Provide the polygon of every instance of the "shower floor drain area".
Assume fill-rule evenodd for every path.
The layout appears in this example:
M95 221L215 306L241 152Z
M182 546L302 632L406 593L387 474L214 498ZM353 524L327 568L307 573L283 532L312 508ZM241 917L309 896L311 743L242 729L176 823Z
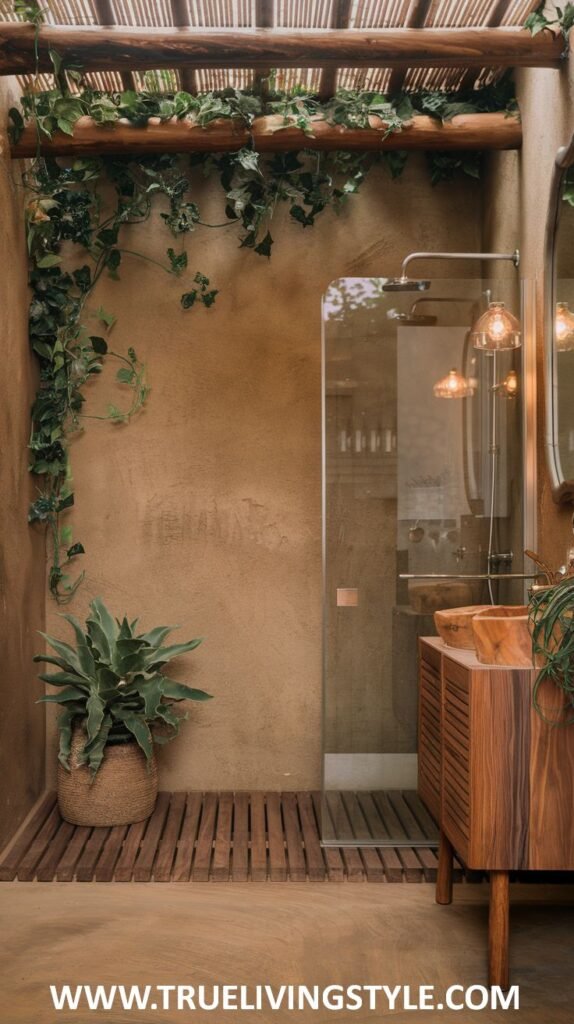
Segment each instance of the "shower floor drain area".
M61 819L55 793L45 793L0 858L0 881L43 882L220 882L227 881L434 882L437 870L436 827L415 791L389 793L349 792L327 794L328 813L342 840L369 842L382 835L402 836L399 847L321 847L319 824L321 794L308 792L160 793L153 814L146 822L110 828L90 828L71 825ZM463 872L458 865L459 881Z

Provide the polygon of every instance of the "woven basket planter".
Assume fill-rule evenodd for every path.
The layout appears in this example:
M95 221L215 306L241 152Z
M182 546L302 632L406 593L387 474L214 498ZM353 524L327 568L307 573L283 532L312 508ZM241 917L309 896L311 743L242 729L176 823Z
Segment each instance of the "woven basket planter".
M58 765L58 801L62 818L75 825L102 827L131 824L149 817L155 806L158 788L157 766L155 756L148 762L136 742L107 746L102 763L94 779L87 765L78 764L78 754L85 744L85 735L82 730L76 729L73 734L69 761L71 771L66 771L62 765Z

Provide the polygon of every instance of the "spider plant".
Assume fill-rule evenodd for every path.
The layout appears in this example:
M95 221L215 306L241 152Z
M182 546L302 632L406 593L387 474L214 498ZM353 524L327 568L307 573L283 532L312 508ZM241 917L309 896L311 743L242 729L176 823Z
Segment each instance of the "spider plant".
M42 673L39 677L60 692L43 696L40 702L61 704L64 709L58 720L60 738L59 761L68 771L73 729L78 725L84 729L86 741L79 755L79 763L88 765L94 776L100 767L107 745L137 741L149 762L152 758L154 742L164 743L177 735L181 721L188 715L174 712L173 705L184 700L203 701L210 699L209 694L165 676L166 666L174 659L199 647L201 638L166 646L165 640L174 627L160 626L143 633L136 633L137 621L115 619L99 597L91 602L85 630L73 615L62 615L74 630L76 642L74 646L42 633L55 655L37 655L34 660L55 666L58 671Z
M551 724L564 723L564 718L548 719L539 700L540 687L548 679L563 693L563 707L572 711L572 717L567 718L565 724L574 722L574 576L567 576L556 584L534 593L531 598L529 610L529 620L532 636L534 662L540 666L533 694L534 705L540 716Z

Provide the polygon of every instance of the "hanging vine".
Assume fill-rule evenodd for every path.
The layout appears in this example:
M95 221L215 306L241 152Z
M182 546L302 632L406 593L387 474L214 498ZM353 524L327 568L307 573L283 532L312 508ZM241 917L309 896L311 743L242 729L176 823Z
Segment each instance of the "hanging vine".
M44 524L51 540L50 591L59 602L68 602L83 579L82 571L72 579L73 563L85 550L63 518L75 504L69 457L69 440L91 417L126 425L143 406L149 393L145 368L133 346L124 355L110 348L115 315L94 304L94 291L103 274L118 279L124 254L146 257L122 247L122 228L148 220L156 199L162 200L161 218L173 236L182 238L200 227L240 226L240 246L269 259L274 241L270 228L278 204L287 204L291 219L306 229L330 206L337 210L358 191L370 169L382 162L396 179L407 163L407 152L353 153L290 152L263 158L248 145L233 153L77 160L71 163L39 157L41 139L60 131L72 136L79 117L90 116L103 130L121 119L143 126L152 116L163 121L186 118L203 127L216 120L231 120L248 128L263 114L279 115L277 130L294 125L311 137L315 118L352 128L367 127L373 114L385 122L380 137L402 130L416 112L447 121L457 114L504 110L510 115L517 113L512 84L508 78L482 89L453 94L426 92L399 96L391 101L376 92L340 91L325 104L299 87L288 93L276 92L272 73L268 100L252 92L233 89L193 96L185 92L160 92L170 73L150 73L146 78L147 91L108 93L90 87L79 68L66 66L60 55L51 50L55 88L43 92L33 86L9 113L11 139L17 142L27 121L35 122L39 153L25 176L27 236L30 265L30 340L40 366L40 385L32 410L30 471L38 478L38 495L30 507L29 522ZM102 370L105 359L118 361L116 380L130 395L124 408L111 404L102 414L85 414L85 388ZM458 173L479 177L481 153L427 153L431 182L449 181ZM215 226L202 220L195 189L196 175L218 177L223 191L225 220ZM181 297L181 307L212 306L218 293L199 270ZM163 272L180 277L188 271L188 255L183 245L167 247L165 261L154 261ZM15 0L14 13L36 26L36 50L44 12L35 0ZM100 187L105 180L112 184L115 199L111 209L102 201ZM68 243L81 249L85 261L79 268Z

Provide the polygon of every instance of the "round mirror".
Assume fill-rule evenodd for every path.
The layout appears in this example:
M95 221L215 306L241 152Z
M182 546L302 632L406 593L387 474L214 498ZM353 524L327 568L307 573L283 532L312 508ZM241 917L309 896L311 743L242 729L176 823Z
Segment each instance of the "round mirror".
M546 437L550 473L554 498L559 502L574 502L574 226L574 137L569 145L559 150L556 158L551 189L547 233L547 278L545 284L546 322Z

